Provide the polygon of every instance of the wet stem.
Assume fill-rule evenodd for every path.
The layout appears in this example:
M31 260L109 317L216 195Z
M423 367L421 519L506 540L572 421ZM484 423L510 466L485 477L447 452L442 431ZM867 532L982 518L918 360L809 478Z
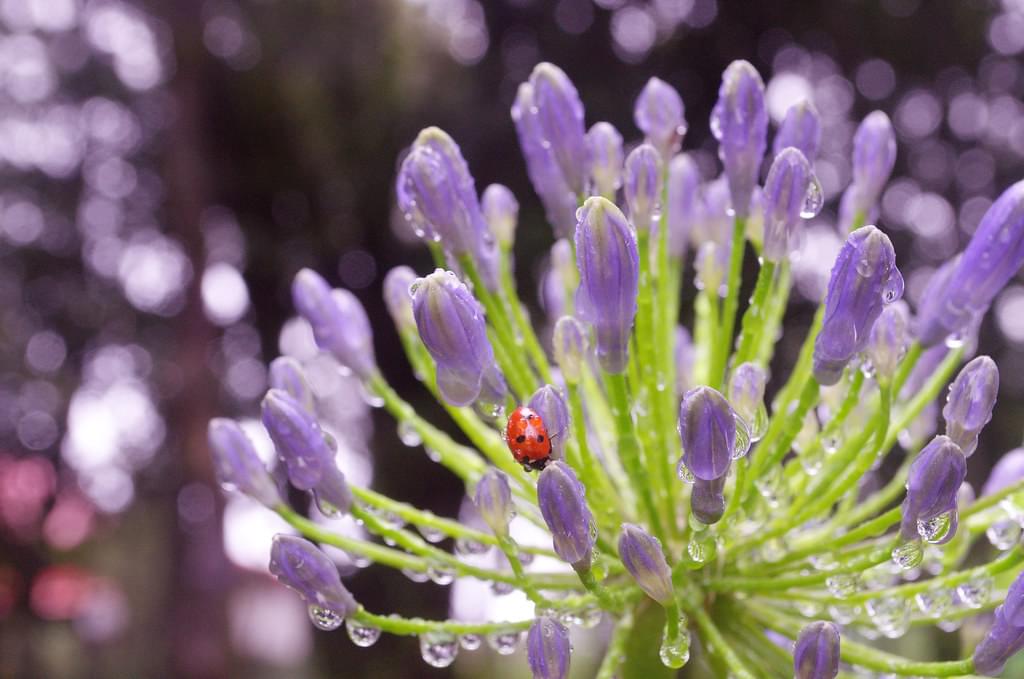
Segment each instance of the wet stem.
M722 304L721 324L718 335L713 344L713 358L710 371L708 385L720 391L724 382L728 358L733 346L733 334L739 300L739 291L742 281L742 267L745 245L746 219L737 215L734 219L727 286L727 295Z

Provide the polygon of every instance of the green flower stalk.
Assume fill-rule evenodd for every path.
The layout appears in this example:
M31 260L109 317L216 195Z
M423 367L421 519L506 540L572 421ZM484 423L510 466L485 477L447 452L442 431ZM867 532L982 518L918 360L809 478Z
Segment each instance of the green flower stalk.
M1024 584L1005 589L1024 566L1024 453L1013 451L996 467L978 499L963 481L980 433L998 410L998 365L988 357L976 358L956 377L940 416L939 397L971 354L981 312L1024 260L1024 191L1010 190L995 203L966 254L939 271L917 318L903 301L899 254L881 227L866 224L892 168L896 145L884 113L873 113L858 132L841 228L846 240L831 270L826 294L791 366L772 361L790 293L790 262L800 247L802 220L821 209L822 193L812 169L821 124L810 102L793 108L782 125L770 171L762 175L768 123L762 79L748 62L735 62L725 73L712 123L725 173L704 184L693 158L680 151L686 127L681 99L670 85L654 78L639 96L635 112L642 143L624 157L620 133L605 122L587 128L582 101L566 73L542 63L519 90L512 114L528 172L549 219L559 265L548 345L530 322L511 274L514 236L537 225L519 220L517 197L496 183L479 195L469 167L452 138L434 127L420 133L396 180L400 207L432 251L436 272L397 267L384 278L384 298L408 361L452 422L429 423L388 384L375 359L373 333L359 300L307 269L296 275L292 297L321 350L332 355L433 459L463 483L475 517L445 518L355 484L338 465L335 443L317 421L318 404L296 360L276 359L262 417L290 483L333 513L349 512L369 534L365 539L335 534L293 508L236 424L219 418L210 425L210 440L219 476L229 491L249 494L285 519L301 537L280 536L273 546L271 571L302 597L321 630L345 625L357 646L371 646L382 633L417 637L424 662L442 668L483 644L505 655L525 646L533 677L562 679L569 672L573 638L606 648L597 677L638 676L664 664L664 677L689 664L690 676L830 678L855 674L938 677L997 672L1024 643ZM510 621L431 620L366 610L318 545L337 547L358 560L400 570L426 588L473 578L490 584L495 596L521 590L533 605L533 615ZM980 646L972 641L960 659L939 661L876 650L869 640L901 637L914 625L937 625L946 631L995 609L995 621ZM759 273L748 302L739 290L747 245L758 254ZM680 307L690 263L700 290L692 313ZM949 280L984 282L983 295ZM527 524L545 540L520 540Z

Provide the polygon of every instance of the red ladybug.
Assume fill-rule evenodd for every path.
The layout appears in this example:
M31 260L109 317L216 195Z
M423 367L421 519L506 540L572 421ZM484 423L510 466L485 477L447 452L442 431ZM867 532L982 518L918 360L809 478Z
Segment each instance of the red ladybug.
M535 470L543 470L550 460L552 449L552 445L545 426L541 417L537 412L526 406L520 406L514 410L509 418L506 429L506 442L516 461L522 465L526 471Z

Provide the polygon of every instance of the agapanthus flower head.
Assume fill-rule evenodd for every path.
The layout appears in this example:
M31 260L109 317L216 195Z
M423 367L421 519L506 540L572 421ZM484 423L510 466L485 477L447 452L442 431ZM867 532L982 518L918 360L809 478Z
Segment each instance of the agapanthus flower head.
M400 332L416 330L416 323L413 313L411 288L415 281L419 278L410 267L402 265L393 268L385 276L383 283L383 299L393 321Z
M966 476L966 458L958 446L946 436L937 436L923 449L910 466L907 484L907 494L902 507L901 535L904 539L915 540L920 536L929 541L941 544L955 536L957 520L957 493ZM941 528L930 528L930 522L941 518Z
M759 73L748 61L737 60L731 63L724 72L717 102L711 114L711 130L719 144L719 156L724 166L730 189L733 209L738 217L746 217L749 213L750 196L757 181L760 165L766 149L768 117L765 102L764 84Z
M590 179L594 193L613 199L621 183L624 161L623 138L616 128L610 123L602 121L593 125L588 131L585 138L588 154L588 163Z
M552 341L555 360L561 370L563 379L569 384L577 384L581 379L588 352L588 342L586 329L577 319L571 316L562 316L555 324Z
M467 406L481 398L488 403L502 403L507 389L503 375L494 362L493 349L487 336L483 311L477 301L463 283L451 272L440 269L426 277L419 279L412 285L413 313L421 339L437 365L437 384L442 396L452 405Z
M291 483L300 490L313 491L318 503L327 503L334 511L347 512L351 504L352 495L342 472L337 468L334 451L314 416L288 393L277 389L271 389L264 398L262 404L262 421L281 459L285 463Z
M833 679L838 676L841 644L839 629L833 623L826 621L817 621L808 625L801 630L794 649L794 663L795 679Z
M955 267L946 272L945 284L935 289L936 298L922 308L918 323L918 339L926 346L938 343L950 336L961 334L971 324L972 320L985 312L995 297L1024 264L1024 180L1006 189L987 211Z
M652 221L659 215L661 191L663 183L664 166L661 156L653 146L645 143L632 150L625 160L624 177L624 195L629 209L630 219L637 231L649 232L653 226Z
M815 343L814 356L814 376L822 385L831 385L837 382L849 361L866 346L873 326L884 306L899 299L903 292L903 278L896 266L894 249L888 237L874 226L866 226L851 233L840 252L832 269L825 304L824 323Z
M808 161L812 163L816 159L821 137L821 127L820 116L817 110L811 102L806 99L791 106L787 111L773 142L773 152L777 155L784 149L788 147L794 147L800 150Z
M528 406L540 416L545 425L552 447L552 455L553 459L559 459L563 456L569 431L570 421L569 409L564 398L558 389L551 385L543 385L529 399Z
M315 340L319 348L331 354L345 366L364 379L374 375L377 371L373 348L372 330L364 308L352 292L342 289L332 289L320 275L309 269L303 269L295 275L292 286L292 298L295 308L309 323L312 328Z
M942 413L946 423L946 435L961 448L965 456L969 457L976 449L978 434L991 419L999 388L999 371L994 361L989 356L979 356L968 363L960 372L950 387Z
M537 618L531 626L527 635L527 659L534 679L564 679L568 676L571 652L571 645L568 628L561 624L556 618L544 615Z
M652 77L647 83L636 100L634 111L634 120L638 128L644 133L646 142L654 146L666 161L679 149L687 128L683 101L675 89L659 78Z
M501 184L490 184L485 189L481 197L481 205L486 224L491 235L497 244L504 248L511 247L514 241L518 217L519 204L514 195L509 188Z
M728 470L736 450L736 414L723 395L711 387L701 386L691 390L684 396L679 411L678 428L683 451L680 467L684 466L694 478L709 481L723 477Z
M646 532L640 526L624 522L618 540L618 554L626 569L645 593L660 604L667 605L671 603L674 597L674 589L671 577L671 572L659 540Z
M508 477L498 469L489 469L477 483L474 500L477 511L483 520L496 535L503 536L508 535L508 526L514 514L514 507Z
M333 628L340 625L341 620L353 614L359 609L359 605L342 583L337 568L327 555L311 542L296 536L280 534L274 537L270 557L269 570L279 581L299 594L309 606L323 609L324 621L332 621L323 626ZM318 615L311 610L311 616Z
M578 570L586 570L590 568L595 536L592 530L593 518L585 498L585 489L570 466L561 461L553 461L541 472L537 484L538 503L544 520L552 534L553 547L558 556Z
M762 195L762 203L764 219L763 256L768 261L780 261L797 249L802 241L802 220L818 215L823 203L822 189L808 161L800 150L793 147L787 147L777 154L770 168Z
M305 373L299 361L293 357L287 356L282 356L273 360L270 364L268 372L268 386L273 389L279 389L286 392L311 413L315 413L315 396L306 378Z
M909 312L905 303L901 300L884 308L872 328L866 352L870 367L879 379L890 379L895 374L897 367L905 352L908 339Z
M274 507L282 503L280 493L270 474L259 457L251 441L236 421L224 418L215 418L208 424L208 441L213 458L216 475L222 486L231 489L236 489L268 507Z
M888 116L883 111L873 111L862 121L854 136L852 161L853 181L848 191L850 204L846 207L853 214L868 215L878 201L881 192L889 178L895 163L896 153L896 143L894 130Z
M626 368L629 342L636 310L640 263L636 236L622 212L612 202L600 197L590 197L584 204L579 213L575 237L576 259L580 282L576 295L576 303L580 318L595 328L597 357L602 369L618 374Z
M665 215L668 234L668 247L670 255L677 258L684 256L695 224L700 218L701 202L700 189L701 177L699 168L690 154L682 153L674 156L669 163L667 176Z

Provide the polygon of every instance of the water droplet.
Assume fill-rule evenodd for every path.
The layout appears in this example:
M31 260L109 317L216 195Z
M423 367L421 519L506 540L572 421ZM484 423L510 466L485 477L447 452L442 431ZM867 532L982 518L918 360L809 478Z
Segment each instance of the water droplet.
M442 668L447 667L452 664L458 655L459 645L457 638L449 632L433 631L419 635L421 657L431 667Z
M659 656L662 664L669 668L676 669L683 667L688 661L690 656L690 637L686 617L681 617L679 624L679 633L673 638L668 637L666 628L659 651Z
M754 413L753 422L748 426L751 443L755 443L761 440L767 431L769 423L769 418L766 406L761 402Z
M508 631L488 635L487 640L488 645L500 655L511 655L516 651L520 643L521 637L521 632L517 631Z
M857 261L856 268L858 275L864 278L870 278L874 272L874 263L872 259L868 257L862 257Z
M404 445L411 447L419 446L422 442L422 438L414 426L409 421L400 421L397 428L398 437Z
M816 603L812 601L797 601L795 605L798 612L805 617L810 618L816 617L820 613L821 607Z
M465 650L472 651L479 649L483 642L481 635L469 633L459 636L459 645Z
M340 510L335 506L324 499L321 494L314 490L313 495L317 508L326 518L336 518L341 516Z
M497 596L504 596L513 592L515 588L512 584L500 581L495 581L491 583L490 588L493 594Z
M954 332L946 337L944 342L946 347L950 349L957 349L963 346L965 342L963 333L959 332Z
M835 622L839 624L848 624L854 621L857 617L859 610L859 606L833 605L828 606L829 617Z
M965 607L974 609L983 607L988 601L992 591L993 581L991 577L985 576L981 576L960 584L955 590L960 601Z
M824 553L826 554L812 555L809 559L810 563L816 570L823 571L831 571L836 569L839 564L835 557L830 553Z
M384 406L385 402L384 398L368 389L361 381L358 385L358 391L361 399L369 406L373 408L380 408Z
M686 483L691 484L695 483L695 478L691 471L683 464L680 464L678 468L678 474L680 479Z
M882 598L869 600L865 606L866 611L880 633L888 638L894 639L902 636L908 631L910 623L910 612L906 600L900 597L884 597Z
M462 556L471 556L484 554L490 549L490 545L465 537L459 537L455 543L455 553Z
M810 183L808 185L801 208L800 217L804 219L810 219L816 217L820 212L823 206L824 200L824 196L821 184L816 177L812 174Z
M350 618L346 622L346 628L349 637L354 644L360 647L369 647L376 643L381 635L381 629L376 627L367 625Z
M417 583L425 583L430 579L426 572L409 569L401 569L402 574L406 576L410 581Z
M436 544L442 541L447 536L440 530L431 526L423 525L417 525L417 529L427 542Z
M524 567L532 564L535 559L535 555L533 553L524 551L518 553L518 557L520 562Z
M763 544L760 550L760 554L763 559L770 563L775 563L782 559L786 552L786 547L782 540L776 538L767 541Z
M455 580L455 572L453 568L440 564L429 566L427 573L430 580L439 585L449 585Z
M832 595L838 598L846 598L857 592L859 588L858 577L854 574L838 574L826 578L826 586Z
M326 631L332 631L338 629L342 623L344 619L340 614L333 610L314 604L308 606L307 611L310 619L316 628Z
M920 592L915 597L915 603L924 616L940 618L953 609L954 604L954 594L953 590L939 588L935 590Z
M734 414L735 426L735 441L733 451L731 457L734 460L739 459L745 456L749 450L751 445L751 438L748 431L747 425L739 415Z
M603 610L596 606L590 606L582 610L578 620L577 624L585 629L592 629L599 625L603 618Z
M1013 547L1021 537L1021 528L1018 523L1010 519L1002 519L989 526L986 531L986 535L992 545L1000 550L1007 550Z
M917 540L904 542L893 549L891 555L893 563L901 569L908 570L918 567L921 563L923 559L923 551L921 543Z
M687 545L687 552L691 560L697 563L704 563L707 559L707 550L704 544L696 540L691 539Z
M953 527L953 512L957 510L950 510L930 519L917 521L917 529L918 533L923 539L929 543L934 544L942 542L949 534Z

